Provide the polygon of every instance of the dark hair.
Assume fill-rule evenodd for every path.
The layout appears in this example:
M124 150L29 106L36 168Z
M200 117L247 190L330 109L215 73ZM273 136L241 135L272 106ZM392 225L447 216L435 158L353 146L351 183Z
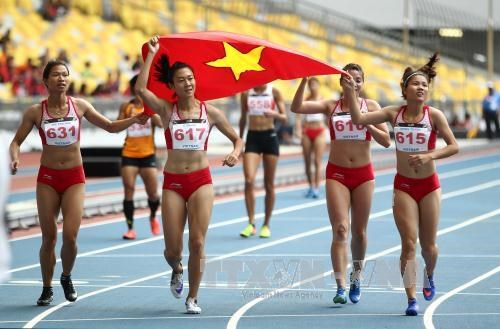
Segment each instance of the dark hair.
M155 71L154 75L158 81L165 83L170 89L170 84L173 84L173 78L176 71L183 68L189 68L194 74L194 71L192 67L186 63L177 61L171 67L169 64L169 59L167 55L163 54L158 61L154 66Z
M364 82L364 72L362 68L359 64L354 63L350 63L346 65L343 68L344 71L354 70L359 72L360 73L363 80Z
M427 80L429 84L430 84L437 74L436 69L436 64L439 60L439 53L435 52L429 59L427 63L423 66L415 70L411 67L407 67L404 72L400 84L403 98L407 99L403 92L411 78L416 75L423 75Z
M42 76L44 80L48 79L50 73L53 67L61 65L65 67L69 75L69 70L67 65L64 61L58 60L50 60L46 65L43 71Z

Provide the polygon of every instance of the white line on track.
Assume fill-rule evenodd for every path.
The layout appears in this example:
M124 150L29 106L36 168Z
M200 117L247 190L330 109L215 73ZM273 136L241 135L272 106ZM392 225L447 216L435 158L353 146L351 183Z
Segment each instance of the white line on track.
M317 275L295 283L291 286L278 289L256 298L239 308L231 317L227 325L227 329L235 329L241 317L250 309L257 304L270 298L291 288L294 288L304 284L318 280L331 275L332 271L331 270L321 274ZM500 215L500 207L498 209L470 219L463 222L441 230L437 231L438 236L449 233L479 222L492 217ZM375 259L392 253L401 249L401 245L398 245L384 250L376 254L366 257L367 261ZM453 196L462 195L455 192L451 192ZM497 186L500 180L497 180ZM443 195L443 199L445 199L445 195Z
M258 245L253 247L243 249L214 258L207 260L207 263L229 258L284 243L324 232L331 231L330 225L305 232L292 236ZM146 281L160 277L164 275L168 275L172 271L166 271L123 283L112 287L94 291L79 297L79 301L102 293L123 287ZM50 308L30 320L23 328L32 328L39 322L49 315L70 303L66 301ZM477 185L473 191L489 188L500 185L500 180L496 180L485 184ZM393 252L399 250L401 246L396 246L373 255L371 259L374 259ZM315 204L326 201L319 200L302 205L289 207L278 210L280 213L284 213L286 209L294 209L294 210L306 208L308 204ZM381 217L392 213L392 209L377 212L369 217L372 218ZM458 191L453 191L453 197L465 194ZM234 318L235 313L228 324L228 328L235 328L238 320L236 320L234 327L229 327L229 325ZM447 194L443 194L442 199L448 199ZM474 218L467 222L475 223ZM500 208L495 211L500 214ZM460 222L460 228L465 227ZM243 312L238 317L238 319L245 313ZM217 223L213 225L222 224L223 223ZM473 192L470 188L467 190ZM453 231L448 228L449 232ZM312 281L316 280L314 277ZM242 309L240 308L237 313Z
M435 329L433 322L433 317L434 313L438 306L456 294L484 280L500 272L500 266L499 266L485 273L462 285L457 287L443 295L430 304L425 311L424 316L424 327L427 329Z

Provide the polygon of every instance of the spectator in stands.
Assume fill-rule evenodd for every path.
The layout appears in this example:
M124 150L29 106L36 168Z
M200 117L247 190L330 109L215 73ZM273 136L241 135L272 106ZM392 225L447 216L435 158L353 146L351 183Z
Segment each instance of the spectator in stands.
M326 140L324 135L325 125L325 115L321 113L304 114L296 113L295 134L301 141L305 167L305 171L309 186L308 190L305 194L306 198L319 198L319 186L321 178L322 162L322 158L326 144ZM309 92L305 99L307 101L320 101L321 97L319 93L320 83L316 77L310 77L307 84ZM311 167L314 157L314 175L312 174Z
M489 81L488 86L488 94L483 100L482 105L483 117L485 121L486 127L486 134L488 139L492 139L493 137L491 126L492 122L495 126L495 135L500 138L500 129L499 125L498 112L499 104L500 98L499 100L500 95L495 92L493 84Z
M244 134L248 119L248 129L245 146L243 167L245 179L245 201L249 222L239 235L246 238L256 234L255 221L255 179L260 162L263 160L265 197L265 219L259 235L262 239L271 237L270 221L275 202L274 179L279 156L279 145L277 133L275 129L275 120L279 120L283 124L287 122L284 101L281 92L270 84L264 84L241 94L241 115L239 125L241 139Z
M136 233L134 226L134 194L137 176L140 175L145 187L148 198L148 205L150 209L150 221L151 231L154 236L160 234L160 225L156 216L156 212L159 206L159 200L157 184L157 174L156 149L154 139L154 127L162 127L162 123L159 116L155 113L145 125L134 124L127 129L127 136L122 151L121 172L124 189L124 195L123 208L128 228L128 230L123 236L124 239L136 239ZM130 81L130 88L133 98L128 102L121 105L119 113L118 120L128 118L144 111L144 107L140 97L135 96L134 90L137 79L135 75Z
M52 280L56 259L55 250L57 235L57 221L60 211L63 218L62 235L63 241L61 250L62 272L60 280L66 299L72 302L78 298L71 279L71 273L77 254L76 240L83 213L84 191L85 178L80 150L80 123L83 116L93 124L109 132L117 132L125 129L135 123L144 124L149 117L141 114L123 120L111 121L103 116L89 103L83 99L70 97L66 95L69 84L69 71L66 63L54 60L49 62L43 70L43 80L48 92L48 98L40 103L31 106L24 112L21 123L10 145L11 167L12 174L16 173L20 164L20 147L34 126L38 129L43 144L36 189L39 222L42 233L42 244L40 250L40 264L43 282L43 291L37 302L39 306L49 305L53 299Z
M435 64L438 60L437 52L429 60L427 64L416 70L410 67L405 69L400 85L406 104L389 106L378 111L362 113L356 94L356 76L342 76L341 81L345 98L348 102L352 120L355 125L379 124L386 122L393 123L396 145L397 172L394 182L393 211L396 224L401 240L400 268L408 300L408 304L405 313L409 316L418 315L418 306L416 298L416 241L420 239L421 251L425 263L423 295L425 300L432 300L435 294L434 273L438 255L438 250L436 242L439 219L441 192L440 185L435 166L435 160L449 157L458 152L458 145L443 112L438 109L425 104L429 94L429 86L436 74ZM446 146L439 149L435 148L437 133L444 139Z
M70 64L69 58L66 50L65 49L61 49L58 54L56 59L60 61L62 61L68 64Z
M162 212L165 246L164 257L172 269L170 289L175 298L181 298L183 290L183 267L181 263L183 246L183 232L187 221L189 229L189 259L188 263L189 281L189 291L185 304L187 313L194 314L202 313L198 304L197 297L203 271L205 257L204 250L205 238L210 220L214 199L212 182L206 150L210 129L214 124L233 144L233 150L223 160L222 165L234 166L237 162L242 148L242 142L222 112L216 108L195 98L196 81L192 68L185 63L176 62L170 67L167 56L163 55L155 66L157 78L175 91L178 100L174 103L159 98L147 88L147 81L154 58L159 49L158 37L154 36L148 43L149 50L136 85L137 93L148 107L160 115L165 131L168 155L164 170L164 176L162 200Z
M331 137L329 158L326 170L326 193L327 205L333 236L331 247L331 259L337 286L337 292L333 299L334 304L347 304L346 274L348 261L348 248L349 228L352 234L351 241L351 251L353 265L350 280L349 299L354 303L359 302L361 294L361 273L363 268L367 245L367 228L374 188L374 173L371 159L370 146L372 138L384 147L390 147L390 137L385 123L379 123L375 125L354 125L348 110L352 101L361 104L361 111L373 113L380 111L380 106L376 101L360 97L364 84L364 73L361 65L351 63L342 68L353 76L354 90L354 99L343 97L338 100L333 99L309 101L302 102L307 79L303 79L294 97L291 108L294 113L312 114L319 113L328 116Z

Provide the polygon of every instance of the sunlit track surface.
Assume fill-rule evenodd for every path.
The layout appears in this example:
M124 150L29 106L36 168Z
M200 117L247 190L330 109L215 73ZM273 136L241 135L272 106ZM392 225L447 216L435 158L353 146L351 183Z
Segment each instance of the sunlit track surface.
M376 171L376 187L368 233L368 261L362 287L363 296L359 304L333 305L334 282L328 272L331 268L329 255L331 235L324 197L314 200L304 198L305 185L288 186L279 190L271 224L272 238L267 240L257 238L241 239L238 234L246 222L244 202L240 195L218 200L215 205L206 243L207 263L199 298L203 312L201 316L184 315L183 299L177 300L171 296L168 286L170 271L163 258L163 241L161 237L151 237L145 217L139 218L137 223L138 241L127 242L120 240L126 226L121 218L82 227L79 236L79 256L72 276L81 298L75 303L66 305L59 282L54 282L55 297L51 307L35 307L41 288L38 254L40 237L18 239L11 242L13 254L12 278L0 287L0 328L36 327L41 328L159 328L172 327L197 328L201 325L207 328L291 328L298 327L329 328L334 327L357 328L456 328L460 327L481 328L495 327L500 319L498 308L500 297L499 251L500 213L498 199L500 191L500 154L488 152L480 155L458 157L452 161L438 162L443 198L438 241L441 254L435 276L438 293L433 302L426 302L419 293L420 316L416 317L403 317L406 301L398 273L399 237L392 218L391 206L393 170ZM261 194L257 199L258 226L262 223L263 198ZM55 279L61 270L59 261L56 266Z

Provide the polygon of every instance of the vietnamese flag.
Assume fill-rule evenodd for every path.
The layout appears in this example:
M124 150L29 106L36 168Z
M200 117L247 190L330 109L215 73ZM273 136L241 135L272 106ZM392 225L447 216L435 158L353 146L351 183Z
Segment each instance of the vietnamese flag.
M196 81L196 88L195 95L197 99L205 101L229 96L278 79L287 80L316 75L341 74L345 72L325 62L313 58L307 55L258 38L226 32L190 32L163 36L159 38L159 49L153 61L148 80L148 88L159 97L172 102L175 101L174 92L165 83L158 81L155 75L155 66L162 55L167 55L170 67L177 61L186 63L193 68ZM146 42L142 47L142 54L144 59L148 52L148 46ZM152 114L151 110L146 107L145 113Z

